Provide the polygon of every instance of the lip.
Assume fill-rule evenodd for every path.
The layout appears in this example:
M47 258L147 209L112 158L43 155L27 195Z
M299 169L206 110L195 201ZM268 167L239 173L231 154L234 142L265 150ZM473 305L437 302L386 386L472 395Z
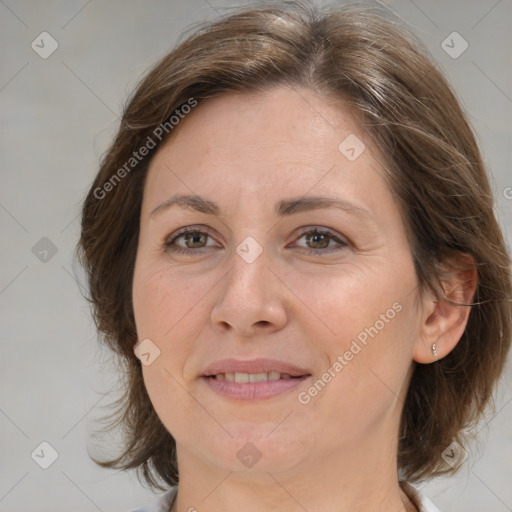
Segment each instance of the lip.
M204 378L222 373L233 373L237 372L246 373L259 373L275 371L276 372L289 374L293 377L298 377L310 375L309 371L305 369L286 362L272 359L259 358L259 359L248 360L226 359L217 361L207 366L202 375Z
M312 376L306 369L285 362L271 359L238 360L234 359L225 359L212 363L206 368L201 376L201 380L214 392L222 397L234 400L247 400L251 401L276 397L292 390ZM213 376L222 373L266 373L271 371L289 374L292 379L280 379L269 381L242 383L214 379Z

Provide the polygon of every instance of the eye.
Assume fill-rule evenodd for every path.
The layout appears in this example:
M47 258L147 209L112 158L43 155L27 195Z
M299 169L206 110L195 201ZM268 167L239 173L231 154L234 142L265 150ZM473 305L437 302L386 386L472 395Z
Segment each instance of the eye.
M164 243L164 249L169 252L185 254L190 254L215 245L207 243L208 239L212 240L211 236L205 231L202 231L200 226L188 226L169 236ZM348 242L328 230L315 227L302 232L297 241L304 238L309 247L300 246L302 251L311 254L325 253L343 249L349 246Z
M324 229L315 227L315 228L304 231L297 240L299 240L305 237L306 243L310 246L303 248L307 254L331 252L343 249L349 246L348 242L331 232ZM332 241L334 244L330 245Z
M175 253L191 253L207 247L211 247L213 244L207 244L207 240L212 238L207 232L201 230L199 226L188 226L171 235L165 242L164 245L165 250ZM177 243L179 240L181 243Z

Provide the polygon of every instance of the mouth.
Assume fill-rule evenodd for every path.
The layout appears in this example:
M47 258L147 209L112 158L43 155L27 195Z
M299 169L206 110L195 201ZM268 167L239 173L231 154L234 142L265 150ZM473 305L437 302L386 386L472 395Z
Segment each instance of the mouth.
M231 359L219 361L209 366L201 377L210 389L224 398L239 400L255 400L272 398L292 390L311 376L308 371L281 361L266 359L261 359L245 361Z
M300 378L302 376L293 376L289 374L275 371L269 371L271 372L251 373L240 372L228 373L219 373L208 377L223 381L234 382L241 384L248 383L274 381L282 379L284 380Z

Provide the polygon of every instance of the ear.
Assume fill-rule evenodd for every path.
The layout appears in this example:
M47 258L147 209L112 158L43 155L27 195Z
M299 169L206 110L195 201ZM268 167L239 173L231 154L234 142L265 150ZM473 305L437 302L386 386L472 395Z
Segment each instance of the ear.
M414 348L413 359L419 363L428 364L444 357L453 350L459 341L466 327L471 309L470 305L459 305L472 303L478 281L478 274L474 258L468 254L458 252L457 256L451 258L443 263L444 273L441 281L444 297L436 298L432 293L422 299L422 313L420 329L420 334ZM433 353L433 344L435 344L437 356Z

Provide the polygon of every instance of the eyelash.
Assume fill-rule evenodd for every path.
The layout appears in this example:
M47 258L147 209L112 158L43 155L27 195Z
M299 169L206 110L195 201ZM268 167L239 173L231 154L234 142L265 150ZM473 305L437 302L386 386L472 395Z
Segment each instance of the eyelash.
M184 254L188 254L208 249L208 247L204 247L193 249L187 249L177 246L173 246L174 242L182 236L189 233L205 234L207 237L212 238L206 231L201 231L201 228L197 226L190 226L184 228L167 238L163 245L165 251L175 253ZM312 227L308 227L307 229L301 232L297 240L308 234L329 236L328 237L332 240L338 243L338 249L331 247L320 249L311 249L304 247L299 248L308 254L320 254L333 252L333 250L340 250L349 246L348 242L338 237L331 232L322 228Z

